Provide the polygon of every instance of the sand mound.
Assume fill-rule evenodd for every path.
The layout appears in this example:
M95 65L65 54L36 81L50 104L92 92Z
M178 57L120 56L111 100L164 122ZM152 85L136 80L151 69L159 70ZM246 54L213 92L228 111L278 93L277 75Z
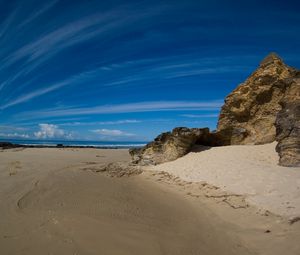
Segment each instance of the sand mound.
M247 145L235 146L215 147L211 148L205 147L199 147L187 155L174 161L148 168L151 170L158 171L165 171L186 181L195 182L199 182L203 181L221 188L224 190L238 194L245 195L248 202L257 206L265 210L268 210L276 214L292 217L300 215L300 168L290 168L282 167L277 165L279 158L275 151L276 143L261 145Z

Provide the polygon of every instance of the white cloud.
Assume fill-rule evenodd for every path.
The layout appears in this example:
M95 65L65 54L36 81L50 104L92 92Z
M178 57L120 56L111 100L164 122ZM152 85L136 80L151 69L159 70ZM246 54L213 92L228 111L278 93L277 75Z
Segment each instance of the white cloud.
M134 136L134 134L128 133L120 130L106 129L98 129L94 130L90 130L93 132L100 135L104 136L119 137L130 136Z
M132 119L134 120L122 120L110 121L106 121L88 122L77 122L61 123L58 125L65 126L83 126L100 125L111 125L128 124L141 123L141 121L140 120L136 120Z
M59 89L68 85L82 82L96 74L97 70L97 69L94 70L80 73L74 76L69 77L69 78L62 81L40 89L21 95L18 97L1 106L0 107L2 110L10 107L16 105L23 103L35 98L39 97L43 95ZM5 85L5 84L1 84L0 87L0 91Z
M2 132L2 133L4 132L9 133L13 131L14 132L23 132L29 130L26 128L17 126L9 125L0 125L0 129Z
M34 133L35 137L40 139L57 138L64 138L68 139L72 138L72 135L68 133L67 133L62 129L60 129L57 125L49 124L39 124L40 130Z
M13 133L0 133L0 137L7 138L20 138L27 139L31 137L27 134Z
M21 114L15 116L19 119L23 117L27 119L31 118L32 119L41 117L45 118L46 117L71 116L80 115L109 114L127 113L142 112L148 112L171 111L206 111L219 110L223 103L223 100L212 100L210 101L200 101L196 102L190 101L151 101L131 103L126 104L112 105L106 105L91 107L80 108L76 107L63 109L49 109L34 111L25 112Z
M184 114L180 115L180 116L188 118L213 118L218 117L218 114Z
M74 20L51 31L44 31L43 35L38 37L19 48L14 50L12 54L6 57L1 66L0 71L9 67L19 61L25 61L26 63L20 72L18 73L17 78L25 74L34 70L45 63L60 52L73 46L87 41L93 38L102 36L105 37L106 33L110 33L113 31L117 31L139 20L147 19L159 14L163 9L162 5L157 8L152 8L145 12L141 12L137 15L131 15L132 11L130 9L124 10L124 8L112 10L107 12L101 12L86 16L78 20ZM17 27L20 28L26 25L54 6L59 0L53 0L39 9L26 20ZM0 31L0 38L8 29L16 15L17 9L4 23ZM32 96L21 101L18 100L17 103L25 102L41 94L32 92ZM9 85L15 78L10 78L1 85L0 88ZM47 90L47 87L42 94L48 93L54 90L53 85L51 90ZM112 67L102 67L98 70L107 70ZM7 106L9 107L16 104L16 103ZM59 87L54 88L58 89Z

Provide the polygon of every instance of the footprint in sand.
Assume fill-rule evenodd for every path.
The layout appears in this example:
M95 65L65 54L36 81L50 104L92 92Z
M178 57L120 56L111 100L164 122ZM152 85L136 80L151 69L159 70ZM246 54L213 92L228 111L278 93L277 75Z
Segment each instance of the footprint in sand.
M10 176L16 175L19 171L18 170L22 169L20 161L12 161L14 162L10 162L8 166L9 173L9 177Z

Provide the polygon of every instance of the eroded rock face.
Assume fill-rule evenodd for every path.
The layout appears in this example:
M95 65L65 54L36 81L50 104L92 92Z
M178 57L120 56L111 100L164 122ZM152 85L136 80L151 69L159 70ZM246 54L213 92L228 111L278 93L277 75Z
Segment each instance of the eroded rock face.
M282 110L278 113L276 121L276 139L278 142L276 149L280 157L279 164L283 166L300 166L300 72L299 74L299 78L297 78L286 81L288 86L288 90L285 96L281 102Z
M197 129L199 128L191 128L179 127L174 129L170 132L163 133L155 138L153 142L151 142L144 147L139 149L134 149L130 150L130 154L132 158L132 162L136 164L143 165L154 165L174 160L185 155L190 151L197 141L201 140L206 141L209 135L209 129L207 128Z
M277 114L282 108L280 103L285 95L288 88L286 81L296 76L297 70L288 66L283 63L282 59L272 52L261 63L259 67L245 82L240 85L230 94L227 97L221 111L218 124L218 132L225 138L224 145L235 144L262 144L275 141L276 132L275 123Z

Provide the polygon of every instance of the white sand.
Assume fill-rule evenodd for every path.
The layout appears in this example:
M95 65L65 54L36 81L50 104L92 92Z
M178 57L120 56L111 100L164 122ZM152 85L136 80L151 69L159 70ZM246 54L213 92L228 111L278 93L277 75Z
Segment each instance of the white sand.
M174 161L149 168L152 170L159 171L165 171L186 181L197 182L203 181L232 193L246 195L246 201L263 209L282 216L293 217L300 216L300 168L290 168L278 166L278 155L275 151L276 142L271 144L261 145L216 147L205 150L192 152L185 156Z

